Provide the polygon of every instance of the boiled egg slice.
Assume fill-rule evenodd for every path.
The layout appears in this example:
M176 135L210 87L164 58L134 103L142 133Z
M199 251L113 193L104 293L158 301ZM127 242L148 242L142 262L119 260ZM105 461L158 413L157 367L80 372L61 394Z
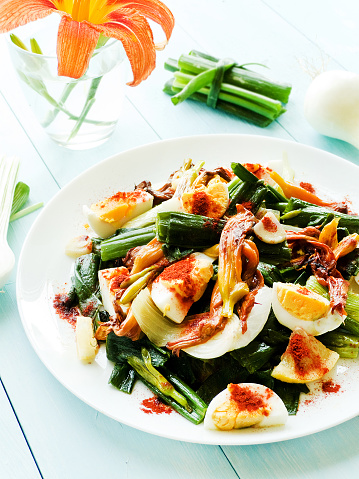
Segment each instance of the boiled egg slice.
M226 431L250 427L263 427L284 425L288 417L288 412L281 398L272 390L262 385L253 383L243 383L239 384L229 384L226 389L213 398L208 407L204 421L204 427L207 429Z
M273 283L273 298L272 305L274 313L278 321L283 325L294 331L295 327L300 327L313 336L322 334L335 329L342 324L346 316L342 316L336 311L332 312L329 300L310 290L303 286L287 283Z
M102 238L106 238L114 234L118 228L122 227L126 222L151 209L153 202L153 196L143 190L139 189L138 190L127 192L118 192L112 196L90 206L90 208L84 205L83 210L92 229Z
M195 253L167 267L156 279L152 285L151 294L153 302L164 315L176 323L181 323L186 316L192 304L196 301L198 301L204 292L209 281L213 275L213 259L202 253Z
M209 181L207 185L195 182L190 189L183 193L181 198L184 210L189 213L205 216L217 219L221 218L227 209L229 204L229 195L226 182L218 175L217 175Z
M102 300L103 308L108 312L111 317L116 317L116 309L121 308L123 312L126 312L126 307L124 310L124 305L122 305L116 301L116 293L120 288L120 284L128 277L129 273L126 267L118 267L114 268L110 268L98 271L99 284Z
M327 348L317 339L313 336L309 334L302 328L299 327L294 329L290 337L286 350L281 357L280 363L273 368L272 375L275 378L284 382L293 383L306 383L320 379L326 374L334 368L339 358L339 354Z

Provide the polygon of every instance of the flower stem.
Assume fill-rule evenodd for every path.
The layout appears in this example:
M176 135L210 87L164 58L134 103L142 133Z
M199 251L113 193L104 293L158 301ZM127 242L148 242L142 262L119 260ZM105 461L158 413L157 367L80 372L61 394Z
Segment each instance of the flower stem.
M49 94L47 89L44 83L40 80L30 79L26 75L19 71L18 72L20 77L28 86L39 94L44 98L56 109L51 112L53 116L56 111L56 115L52 118L48 117L42 125L44 127L48 127L55 118L59 111L67 115L71 120L80 121L83 112L78 116L74 115L63 106L63 96L59 103ZM108 121L99 121L87 119L83 117L80 124L84 123L83 122L96 125L110 125L114 122ZM69 91L67 97L71 92L72 88L78 84L75 82L68 85L70 91ZM64 94L67 92L65 90Z
M84 122L90 120L86 120L86 116L93 105L95 101L95 95L99 86L102 77L99 77L92 80L88 95L84 106L75 126L71 132L69 136L67 141L70 142L76 135Z
M64 104L75 86L76 86L77 83L73 82L67 85L64 89L61 97L58 104L63 108L64 108ZM58 114L61 110L58 106L55 109L49 112L47 117L45 121L44 121L42 125L45 129L47 127L54 121Z

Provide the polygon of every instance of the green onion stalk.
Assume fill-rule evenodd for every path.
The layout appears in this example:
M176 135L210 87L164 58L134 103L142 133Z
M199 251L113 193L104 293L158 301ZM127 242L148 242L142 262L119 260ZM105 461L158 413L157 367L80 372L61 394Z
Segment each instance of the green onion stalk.
M165 68L173 73L173 78L167 81L164 87L164 92L170 95L174 106L189 98L199 102L206 103L209 107L218 109L234 115L244 120L261 127L266 127L286 111L284 105L288 102L291 89L291 85L278 83L247 69L245 65L239 65L230 59L219 59L194 50L188 55L181 55L178 60L168 59L165 63Z
M37 203L24 208L24 206L28 200L30 192L30 187L26 184L20 181L16 184L14 192L11 210L10 217L9 221L12 222L25 216L35 211L43 206L42 202Z

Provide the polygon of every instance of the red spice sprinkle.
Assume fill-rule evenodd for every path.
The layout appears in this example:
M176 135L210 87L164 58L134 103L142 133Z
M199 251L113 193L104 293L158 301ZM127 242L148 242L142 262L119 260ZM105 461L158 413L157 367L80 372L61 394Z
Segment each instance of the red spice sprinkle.
M135 203L140 199L146 199L148 195L148 193L141 189L139 189L134 191L128 192L118 192L111 196L109 199L110 200L116 201L121 200L126 200L126 203L129 204Z
M203 191L197 191L193 194L192 198L192 202L191 207L193 215L194 214L205 216L206 216L209 210L210 206L210 201L208 195Z
M110 291L114 292L120 289L122 283L127 279L128 279L129 275L128 270L126 275L126 273L125 273L118 275L111 279L110 286Z
M161 274L156 281L160 280L159 279L167 281L182 281L183 296L188 299L192 299L198 291L198 281L195 281L191 274L195 265L195 258L190 258L190 257L173 264L166 268Z
M296 371L299 376L303 377L307 375L310 370L316 370L320 369L323 375L329 372L327 368L323 367L322 362L320 355L316 354L307 346L305 338L300 334L293 333L291 337L288 347L285 353L291 356L294 362L294 366Z
M322 391L328 393L335 393L339 391L341 387L340 385L336 384L331 380L329 380L322 383Z
M253 206L253 203L250 201L246 201L240 204L242 205L242 206L248 210L251 210Z
M212 220L208 220L203 223L203 228L209 228L215 230L218 228L219 220L217 219L210 219Z
M232 383L228 385L228 389L231 395L231 399L235 401L238 411L247 411L251 412L256 411L259 409L265 409L263 412L264 415L269 415L269 410L266 409L267 405L263 398L263 395L252 390L251 388L237 384L232 384ZM268 389L266 396L267 400L273 394L272 391Z
M71 307L69 305L69 296L66 294L56 294L53 301L53 305L56 311L60 318L66 320L71 326L75 327L76 325L77 316L80 314L77 308Z
M307 288L303 287L298 287L297 290L298 293L309 296L311 295L311 290L310 292Z
M307 182L300 182L300 187L301 187L307 191L311 193L315 194L316 191L312 184L311 184Z
M261 221L262 221L264 229L269 232L276 232L278 229L277 225L276 225L270 217L266 216L264 216Z
M171 414L173 410L171 407L165 404L156 396L143 400L141 410L147 414L154 414L152 413L159 414L163 413L166 414Z
M90 302L82 312L83 316L90 316L92 312L96 307L96 304L94 302Z

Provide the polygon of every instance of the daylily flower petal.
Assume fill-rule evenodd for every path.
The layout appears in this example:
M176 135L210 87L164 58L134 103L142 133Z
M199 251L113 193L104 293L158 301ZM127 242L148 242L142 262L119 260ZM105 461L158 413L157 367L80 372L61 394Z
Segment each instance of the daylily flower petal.
M4 33L12 30L17 27L22 26L32 21L40 19L45 17L57 10L53 2L49 0L0 0L0 33Z
M119 9L128 8L137 10L142 15L158 24L162 27L168 41L169 40L174 26L174 18L170 10L159 0L107 0L107 5L114 9L114 8ZM106 17L110 20L112 19L111 14Z
M124 9L111 14L113 21L100 25L93 25L97 30L107 37L115 38L121 41L123 45L131 65L133 74L133 81L128 83L131 86L136 86L148 77L155 67L156 61L156 55L152 32L147 20L141 15L134 10Z
M174 22L173 13L159 0L0 0L0 34L32 21L45 17L55 11L62 16L58 33L57 57L59 62L58 75L79 78L85 73L100 34L120 40L124 47L132 68L134 79L128 85L135 86L148 77L155 67L156 61L155 49L159 47L154 44L152 31L146 18L158 23L162 28L168 41L173 29ZM160 45L163 48L165 42Z
M81 77L86 72L93 52L96 46L100 33L93 28L92 24L85 21L81 22L74 21L69 15L63 15L59 26L57 43L58 73L59 76L66 76L77 79Z

